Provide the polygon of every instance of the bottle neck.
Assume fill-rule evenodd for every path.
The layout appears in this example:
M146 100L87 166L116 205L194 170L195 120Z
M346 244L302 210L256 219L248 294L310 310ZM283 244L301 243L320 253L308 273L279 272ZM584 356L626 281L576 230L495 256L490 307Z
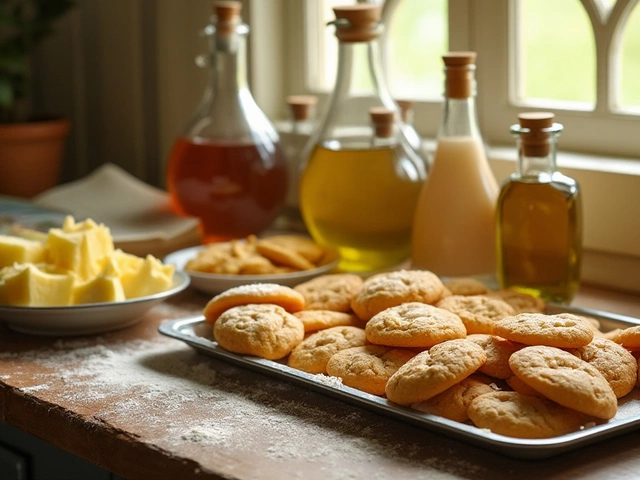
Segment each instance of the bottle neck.
M211 67L209 75L209 85L214 95L221 94L230 94L235 95L240 91L248 88L247 73L246 50L246 35L235 33L228 35L220 35L214 34L211 38Z
M481 135L478 125L475 97L472 96L464 98L444 98L443 115L438 135L438 137L471 137L480 139Z
M548 154L543 156L534 156L526 155L522 146L522 140L518 138L518 168L517 172L520 177L538 177L541 175L552 175L556 170L556 143L554 138L552 138Z

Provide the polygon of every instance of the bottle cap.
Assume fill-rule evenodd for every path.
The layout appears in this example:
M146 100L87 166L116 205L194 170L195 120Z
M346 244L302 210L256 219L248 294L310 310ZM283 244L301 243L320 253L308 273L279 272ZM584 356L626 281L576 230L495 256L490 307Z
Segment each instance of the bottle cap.
M373 107L369 109L369 114L375 130L375 137L387 138L393 136L393 130L395 115L395 111L393 110L382 107Z
M409 115L414 103L413 101L407 100L395 99L396 102L400 109L400 117L402 121L406 123L410 120Z
M317 103L317 97L308 95L294 95L286 97L286 101L289 106L295 121L301 121L308 120L311 116L312 107Z
M241 21L240 12L243 4L239 1L225 0L218 0L213 2L213 13L216 17L217 20L216 25L216 32L224 35L228 35L234 32L236 27Z
M467 98L474 95L474 77L476 57L477 53L469 51L460 51L456 52L450 52L442 56L445 66L445 96L448 98Z
M333 22L336 26L336 37L342 42L350 43L357 42L366 42L378 37L381 31L380 24L381 14L381 10L380 6L373 4L357 4L337 7L333 8L337 21Z
M554 114L549 112L526 112L518 115L519 124L521 128L529 130L520 132L521 145L524 156L537 157L543 157L549 154L551 146L551 133L547 130L554 126Z

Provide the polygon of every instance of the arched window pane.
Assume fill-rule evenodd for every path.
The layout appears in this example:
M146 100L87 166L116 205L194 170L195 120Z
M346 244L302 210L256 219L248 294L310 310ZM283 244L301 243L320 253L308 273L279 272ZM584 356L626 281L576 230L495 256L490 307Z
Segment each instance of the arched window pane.
M586 108L594 108L596 97L596 61L594 36L589 18L579 0L520 0L519 24L515 27L519 38L517 87L516 91L517 99L532 104L540 100L548 100L564 102L576 102Z
M388 25L388 39L386 63L387 77L393 95L397 98L428 99L438 99L442 97L443 87L442 61L440 56L448 50L447 0L400 0Z
M620 102L622 107L640 107L640 4L637 4L630 16L624 29L621 54L621 83Z

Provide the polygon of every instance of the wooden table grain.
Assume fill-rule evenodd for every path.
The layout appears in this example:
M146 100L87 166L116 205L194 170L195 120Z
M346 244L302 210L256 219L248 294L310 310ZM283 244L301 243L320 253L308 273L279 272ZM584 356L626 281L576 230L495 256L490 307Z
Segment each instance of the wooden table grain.
M540 478L621 479L639 478L640 466L640 431L635 431L541 461L517 460L391 419L282 381L251 372L199 354L181 342L159 335L157 328L163 321L198 314L209 298L189 290L150 311L138 325L119 331L86 337L52 338L23 335L0 326L0 420L83 458L125 478L140 479L355 479L536 479ZM573 304L640 318L640 295L606 291L596 287L583 287Z

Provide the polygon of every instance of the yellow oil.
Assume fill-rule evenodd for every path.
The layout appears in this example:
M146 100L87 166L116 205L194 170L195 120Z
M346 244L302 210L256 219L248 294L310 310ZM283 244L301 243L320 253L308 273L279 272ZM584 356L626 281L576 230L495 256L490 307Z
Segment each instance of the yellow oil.
M306 225L314 239L320 243L337 248L341 257L339 268L349 271L374 271L398 264L407 259L409 255L412 221L417 200L424 175L409 159L399 156L398 149L393 147L338 149L316 146L311 154L300 183L300 207Z
M581 204L578 186L574 180L555 172L549 181L541 182L536 179L512 179L503 186L498 200L497 217L497 241L498 275L501 286L516 289L550 301L569 304L579 287L582 241Z

